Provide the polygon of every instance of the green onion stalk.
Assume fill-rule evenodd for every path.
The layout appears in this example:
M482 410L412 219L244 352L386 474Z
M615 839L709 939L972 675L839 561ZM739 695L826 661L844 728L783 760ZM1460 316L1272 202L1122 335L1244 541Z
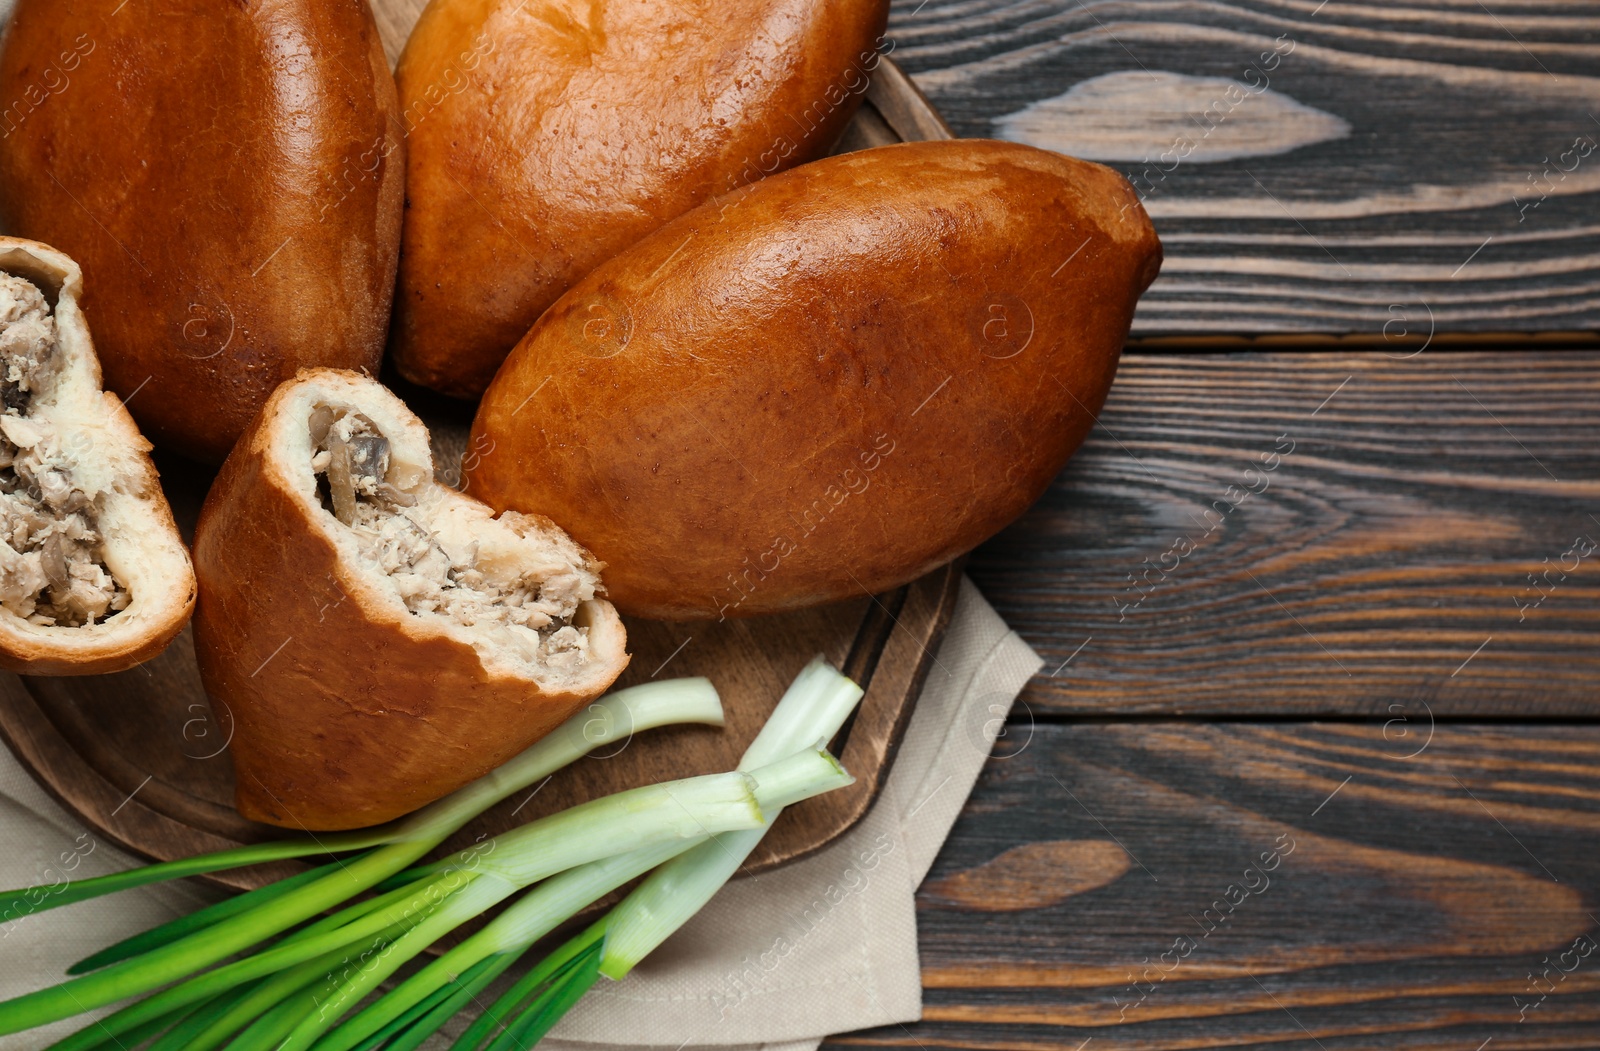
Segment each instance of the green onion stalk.
M608 695L496 770L409 816L383 826L346 833L298 837L232 849L67 884L43 898L32 888L0 893L0 909L24 915L155 882L292 858L360 851L359 856L339 860L241 896L126 941L75 965L68 973L99 972L0 1004L0 1033L14 1032L66 1018L152 989L225 958L330 909L411 865L485 809L576 760L587 752L640 730L676 723L723 724L723 711L716 690L702 677L642 685Z
M571 763L593 749L643 730L665 725L695 723L723 727L723 709L713 685L701 676L645 684L608 695L514 758L463 788L399 820L368 829L282 839L161 863L68 884L43 897L35 887L0 892L0 914L22 916L153 883L295 858L344 853L403 843L429 843L428 850L494 804ZM296 889L287 879L263 888L249 904L237 897L217 907L222 916L244 911L271 897ZM299 877L310 883L311 872Z
M402 1051L416 1047L513 965L534 943L594 901L647 872L655 871L619 908L530 971L474 1027L497 1048L539 1037L597 978L619 966L606 938L612 928L628 935L627 951L641 956L694 913L737 868L727 850L746 855L783 807L852 782L824 748L861 695L858 687L818 660L802 672L735 771L652 785L592 800L426 865L417 863L471 818L592 749L640 729L680 722L722 723L717 694L703 678L652 684L612 694L494 772L409 817L374 830L252 846L69 885L49 906L160 880L284 858L343 851L347 856L135 936L73 965L69 981L0 1004L0 1034L31 1028L134 997L134 1002L52 1046L52 1051L146 1047L146 1051L345 1049ZM460 925L526 890L494 920L386 994L361 1007L400 967ZM631 933L629 904L649 909L663 892L680 894L642 934ZM0 902L31 900L24 891L0 896ZM490 1033L515 1008L514 1024Z
M462 1034L453 1051L473 1051L489 1040L491 1050L532 1047L602 974L617 980L699 911L747 859L783 807L763 805L764 821L750 828L719 833L657 851L642 849L572 870L536 888L485 928L315 1045L316 1051L348 1051L384 1030L419 999L431 994L488 953L514 960L567 917L644 872L655 869L624 901L525 975ZM817 657L801 671L742 758L738 768L764 779L782 759L811 752L833 738L861 699L861 688ZM384 1045L390 1048L414 1048L450 1016L442 1012L410 1022L410 1042ZM457 1009L476 998L464 995Z

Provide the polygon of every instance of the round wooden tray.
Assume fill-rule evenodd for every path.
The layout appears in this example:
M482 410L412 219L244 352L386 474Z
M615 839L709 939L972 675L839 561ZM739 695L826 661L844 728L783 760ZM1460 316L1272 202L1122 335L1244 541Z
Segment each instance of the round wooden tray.
M727 713L726 728L683 727L650 731L582 760L521 796L506 801L463 829L441 853L608 792L675 777L731 769L794 675L816 653L824 654L866 688L861 708L833 746L857 781L852 787L787 810L744 868L752 873L804 856L840 836L864 816L878 793L954 603L961 570L953 564L896 591L802 612L723 623L669 624L627 619L632 662L619 687L671 676L706 675L721 692ZM232 809L233 773L227 751L233 724L225 704L209 702L199 680L187 628L166 652L140 667L116 675L76 678L0 676L0 736L46 789L97 834L147 859L164 860L284 835L282 830L245 821ZM950 132L903 72L886 60L877 68L861 109L836 148L840 152L900 141L950 137ZM451 480L461 459L470 409L394 383L431 426L441 478ZM213 473L183 461L162 459L163 484L187 536ZM287 863L217 874L217 883L249 889L299 868ZM414 16L400 3L376 5L392 56Z

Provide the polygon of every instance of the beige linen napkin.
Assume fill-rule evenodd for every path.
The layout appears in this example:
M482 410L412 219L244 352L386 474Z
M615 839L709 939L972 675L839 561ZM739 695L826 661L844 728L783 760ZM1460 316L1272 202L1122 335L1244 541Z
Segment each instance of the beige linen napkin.
M915 1020L922 1007L913 897L967 797L1014 697L1042 663L1029 646L1009 629L970 582L963 579L954 614L879 800L859 826L816 855L758 877L731 882L701 913L619 984L602 980L541 1046L548 1051L599 1051L608 1047L681 1049L708 1045L810 1051L828 1034ZM54 982L69 963L115 940L198 906L204 893L184 886L135 890L0 925L0 997L9 997ZM17 886L58 879L64 863L78 864L74 875L91 875L131 865L132 861L84 833L16 765L8 752L0 757L0 885ZM0 1051L35 1051L82 1023L0 1038ZM448 1047L443 1039L430 1042L429 1049Z
M60 981L69 965L114 942L218 900L216 891L179 882L142 888L30 916L0 916L0 998L8 998ZM48 796L19 765L8 749L0 748L0 888L57 887L67 880L96 876L131 868L139 862L88 831ZM83 1026L79 1018L23 1033L0 1037L0 1051L37 1051Z

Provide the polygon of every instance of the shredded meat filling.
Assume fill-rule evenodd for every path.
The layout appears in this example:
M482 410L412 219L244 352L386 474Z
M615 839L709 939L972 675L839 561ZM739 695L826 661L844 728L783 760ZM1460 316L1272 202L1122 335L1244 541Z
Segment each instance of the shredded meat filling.
M40 626L84 626L105 620L128 606L131 596L104 563L101 538L96 530L96 494L79 483L55 425L31 414L34 397L49 380L59 363L56 327L50 308L38 287L19 277L0 273L0 605L12 613Z
M541 570L508 582L489 578L478 566L477 542L452 552L436 531L429 528L415 496L387 482L391 459L390 443L368 416L318 405L309 419L313 453L311 464L324 508L354 532L362 555L389 575L411 613L443 615L464 626L493 629L500 640L512 644L524 659L549 668L572 669L588 660L588 631L569 622L582 598L582 578L570 569Z

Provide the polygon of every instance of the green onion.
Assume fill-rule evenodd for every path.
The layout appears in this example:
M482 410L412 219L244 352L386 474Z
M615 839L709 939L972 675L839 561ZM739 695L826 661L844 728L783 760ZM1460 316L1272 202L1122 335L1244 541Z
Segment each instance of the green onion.
M370 939L382 941L396 937L468 878L458 874L440 874L419 888L408 888L408 897L346 926L306 938L287 939L276 946L192 978L123 1009L55 1045L59 1051L85 1051L99 1041L102 1031L119 1035L179 1007L202 1002L237 985L307 961L332 950ZM199 933L161 950L117 964L101 972L0 1004L0 1024L21 1029L44 1023L15 1024L24 1009L39 1014L41 1001L53 1008L63 997L78 1010L51 1011L50 1021L144 992L203 967L193 959L213 961L233 952L203 943L221 927ZM125 982L108 990L93 982L114 974ZM248 914L239 920L276 923L271 916L256 917ZM172 950L192 949L191 957L173 959ZM140 970L157 956L162 969ZM186 943L199 938L201 943L191 947Z
M184 1051L195 1037L204 1031L218 1018L230 1010L237 1001L250 995L257 983L246 983L205 1003L189 1012L183 1020L168 1030L158 1039L150 1044L144 1051ZM114 1037L110 1037L114 1047L123 1043ZM133 1046L130 1039L124 1046Z
M137 995L186 976L290 928L406 868L483 810L572 762L591 749L641 729L677 722L723 723L720 698L704 678L671 680L620 691L599 701L501 767L413 815L379 829L318 838L308 837L245 847L68 884L43 905L47 908L165 879L320 852L378 847L366 855L338 863L323 875L240 912L220 908L203 927L174 932L182 923L168 926L147 951L112 962L98 971L0 1004L0 1034L32 1028ZM38 891L24 890L0 896L0 905L29 901Z
M665 843L574 868L540 884L485 927L440 957L317 1044L317 1051L343 1051L354 1048L418 1000L447 985L457 972L463 972L483 960L504 960L507 966L539 939L591 903L685 849L682 843ZM449 1017L437 1018L435 1028ZM704 842L707 837L699 837L693 842Z
M388 1051L410 1051L418 1046L446 1021L457 1013L520 957L520 953L486 957L403 1013L359 1046L358 1051L370 1051L381 1046Z
M340 862L330 863L235 896L133 936L83 959L67 968L68 975L83 974L175 941L181 937L280 897L288 892L322 877L335 868Z
M278 971L266 979L250 984L246 995L236 997L226 995L228 1008L211 1018L207 1025L198 1029L181 1045L184 1051L207 1051L220 1045L233 1034L289 996L301 992L320 980L324 981L350 958L351 945L342 945L324 954L292 967Z
M720 834L664 863L603 919L562 946L524 981L539 975L546 965L594 951L599 965L587 979L590 985L600 973L617 980L700 910L741 866L781 810L780 806L763 807L768 819L758 828ZM830 667L819 655L802 670L741 759L740 768L770 770L773 762L796 754L834 736L860 701L862 688ZM525 1021L531 1015L538 1025L518 1021L507 1027L491 1049L495 1051L508 1034L542 1033L559 1018L545 1018L556 999L518 1003L528 996L527 991L513 1001L509 992L458 1039L452 1051L475 1051L496 1022L482 1023L518 1012ZM574 978L563 986L571 994Z
M541 1038L608 967L646 953L711 897L784 807L852 781L820 744L834 735L860 696L860 689L818 660L802 672L736 770L647 786L589 801L428 864L417 863L469 819L600 744L642 728L677 721L721 722L715 693L704 680L682 680L621 691L602 701L503 767L433 805L382 829L339 836L340 849L364 851L137 935L73 965L73 979L0 1004L0 1033L33 1027L124 999L141 998L52 1046L52 1051L91 1051L152 1041L146 1051L365 1051L414 1049L550 932L588 905L651 870L656 870L616 911L540 963L468 1030L469 1047L521 1048ZM156 866L121 883L91 880L65 889L74 900L182 872L215 871L249 852L312 853L302 842L287 841ZM359 1011L383 982L442 936L525 889L525 893L483 928ZM612 949L612 931L628 935L626 957ZM642 908L658 908L654 923L639 922ZM675 890L683 900L658 902L661 892ZM731 866L722 843L737 848Z
M545 881L485 927L405 982L317 1046L319 1051L353 1048L400 1013L488 955L518 954L590 903L695 844L705 843L714 831L696 820L689 825L700 833L654 843L639 838L634 849L568 869ZM751 779L762 815L807 797L849 784L850 778L826 752L814 750L794 755L749 774L719 775ZM522 849L507 852L522 857ZM364 993L374 982L357 991Z
M797 754L754 772L708 775L630 790L580 805L497 838L492 852L461 854L463 868L444 870L475 876L475 881L404 935L382 957L346 983L314 1018L306 1018L277 1049L289 1051L310 1047L313 1041L399 967L442 936L527 885L553 875L620 854L636 855L655 847L672 847L671 853L723 831L761 826L766 805L777 807L850 783L850 778L825 751ZM413 989L411 1001L423 995Z
M721 727L725 721L720 700L711 682L701 676L644 684L607 695L567 721L564 725L508 762L447 797L395 823L387 842L420 837L437 843L492 806L577 760L601 745L624 739L639 731L667 725L696 723Z
M367 912L328 930L335 916L272 947L182 983L100 1021L95 1029L118 1032L247 980L293 966L349 943L393 931L397 925L424 931L406 944L421 947L532 881L634 846L757 825L763 820L751 775L734 772L639 788L586 803L525 826L505 836L506 851L496 859L497 872L481 862L499 852L499 840L481 854L476 847L458 855L457 866L434 873L387 896L393 902L383 909L359 904L346 912ZM277 898L260 910L231 917L201 931L83 977L0 1004L0 1030L29 1028L148 991L193 973L320 912L410 863L432 846L427 841L392 843L313 883ZM409 954L387 953L401 963Z
M293 838L250 845L70 883L59 889L28 888L0 893L0 915L22 916L152 883L298 857L343 853L406 841L439 842L496 803L576 760L590 750L638 731L670 724L693 723L723 726L721 702L708 680L697 677L650 683L617 692L597 701L546 737L495 770L406 818L370 829Z
M601 919L552 953L532 969L465 1030L452 1047L451 1051L474 1051L488 1039L496 1026L504 1024L504 1020L511 1017L512 1021L505 1031L513 1031L524 1013L537 1008L537 998L542 988L560 976L576 958L596 950L603 939L605 919Z
M760 827L717 835L712 841L688 851L658 869L613 910L606 928L605 952L599 970L612 980L620 980L641 960L698 912L735 873L757 846L782 808L773 808ZM741 759L740 770L763 767L835 735L859 701L863 692L857 684L834 671L819 656L802 671Z
M587 946L553 976L548 986L522 1013L515 1024L504 1030L490 1046L490 1051L506 1051L530 1047L537 1043L581 997L591 987L598 976L602 946Z

